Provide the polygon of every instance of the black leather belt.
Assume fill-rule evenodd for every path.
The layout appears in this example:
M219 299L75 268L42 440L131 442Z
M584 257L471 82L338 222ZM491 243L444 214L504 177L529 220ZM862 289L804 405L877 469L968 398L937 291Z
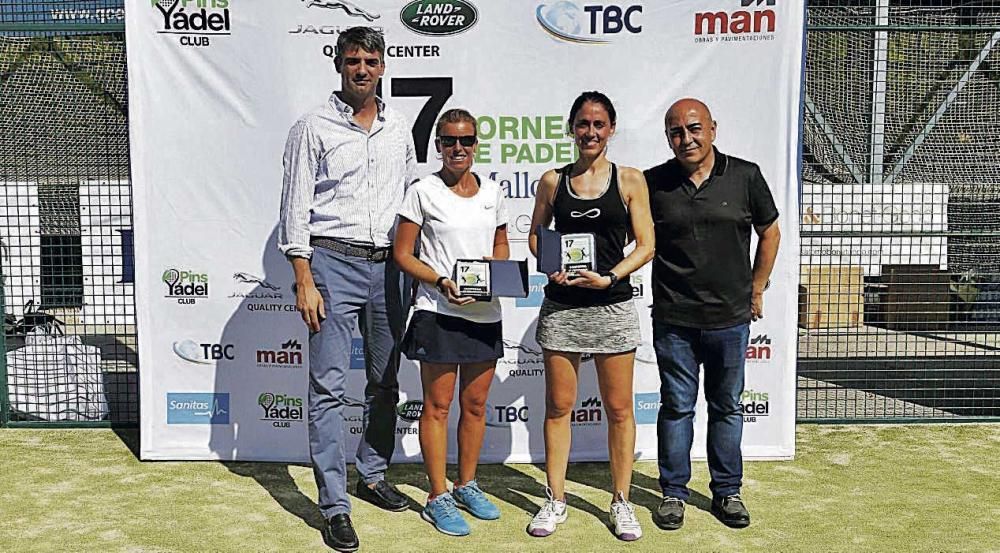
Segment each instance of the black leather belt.
M334 239L323 237L310 237L310 244L311 246L324 248L348 256L363 258L372 262L383 262L387 260L391 253L391 247L381 247L354 245L339 241Z

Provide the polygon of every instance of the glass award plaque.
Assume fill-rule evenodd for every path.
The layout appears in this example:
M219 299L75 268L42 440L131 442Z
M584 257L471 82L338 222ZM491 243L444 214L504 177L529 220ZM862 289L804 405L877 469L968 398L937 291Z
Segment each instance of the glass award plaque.
M470 260L458 259L455 264L453 280L459 289L459 295L473 297L479 299L487 299L491 298L490 269L490 262L483 260Z
M580 270L594 271L596 266L595 251L595 243L594 236L589 233L561 235L562 269L572 276L578 275Z

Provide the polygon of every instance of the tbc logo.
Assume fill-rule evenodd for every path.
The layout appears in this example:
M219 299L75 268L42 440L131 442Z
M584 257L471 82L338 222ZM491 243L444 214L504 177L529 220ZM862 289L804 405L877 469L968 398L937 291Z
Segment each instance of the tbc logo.
M400 19L403 25L412 31L421 35L439 36L454 35L466 31L475 25L478 20L478 11L472 3L465 0L415 0L404 6L400 13Z
M294 397L283 394L277 394L270 392L264 392L259 395L258 400L258 404L263 410L263 415L260 420L272 422L272 426L278 428L289 428L291 422L301 422L303 419L303 399L298 397Z
M523 298L517 298L515 301L515 307L537 307L541 305L544 295L544 287L548 282L547 276L535 274L529 276L529 292L527 296Z
M486 425L493 427L509 427L512 423L521 422L527 422L529 417L529 408L526 406L516 407L518 406L494 406L487 404L486 409Z
M364 10L353 3L345 0L340 1L330 0L301 0L307 2L308 9L314 6L333 10L340 9L350 16L363 18L370 22L381 17L380 14Z
M179 357L187 361L198 364L210 364L214 361L229 360L234 360L235 356L233 352L234 346L230 344L196 343L188 338L182 341L175 341L172 348L175 354Z
M229 424L229 393L167 393L167 424L201 424L222 425Z
M162 280L168 288L165 297L171 299L177 299L178 304L195 304L197 300L207 298L209 294L209 280L207 274L190 271L183 271L172 268L163 271Z
M562 0L551 4L540 4L536 10L536 19L544 30L556 38L572 42L597 44L609 42L609 36L623 33L638 34L643 30L637 16L642 13L642 5L621 6L604 2L584 5L582 9L574 2L567 0Z
M301 367L303 364L302 345L296 340L292 339L280 345L282 346L280 350L256 350L256 361L258 366L275 367Z
M729 13L725 11L696 13L694 17L694 34L699 35L765 33L771 33L775 32L776 12L771 9L756 10L739 10ZM741 7L749 7L758 6L766 2L766 6L775 6L775 0L741 0Z
M637 393L634 397L634 416L637 424L656 424L658 412L661 404L660 393Z
M768 335L762 334L751 339L746 351L745 357L748 362L756 362L769 361L772 355L771 344L772 342Z

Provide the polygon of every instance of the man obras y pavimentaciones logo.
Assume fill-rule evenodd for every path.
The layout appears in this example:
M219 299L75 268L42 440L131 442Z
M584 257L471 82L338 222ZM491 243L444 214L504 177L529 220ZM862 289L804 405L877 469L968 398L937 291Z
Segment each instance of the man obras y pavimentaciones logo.
M465 0L414 0L401 9L400 18L403 25L412 31L421 35L438 36L454 35L466 31L475 25L478 20L478 11L472 3Z
M150 0L152 5L162 18L158 34L173 34L180 35L179 40L181 45L200 47L210 45L210 37L231 34L230 4L232 0Z
M163 271L162 280L166 286L167 290L165 297L169 299L176 299L178 304L195 304L198 299L206 299L209 295L209 279L208 274L170 268Z

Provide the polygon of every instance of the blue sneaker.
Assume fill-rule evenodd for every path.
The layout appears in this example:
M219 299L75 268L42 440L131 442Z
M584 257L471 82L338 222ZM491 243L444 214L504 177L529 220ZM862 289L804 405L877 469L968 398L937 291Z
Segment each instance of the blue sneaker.
M479 519L486 520L497 520L500 516L500 509L490 501L479 487L476 481L473 480L460 487L455 487L453 491L455 499L459 507L465 508L474 516Z
M464 536L470 534L470 527L458 510L456 503L451 494L446 492L428 501L421 515L423 519L433 524L437 530L445 534L455 536Z

